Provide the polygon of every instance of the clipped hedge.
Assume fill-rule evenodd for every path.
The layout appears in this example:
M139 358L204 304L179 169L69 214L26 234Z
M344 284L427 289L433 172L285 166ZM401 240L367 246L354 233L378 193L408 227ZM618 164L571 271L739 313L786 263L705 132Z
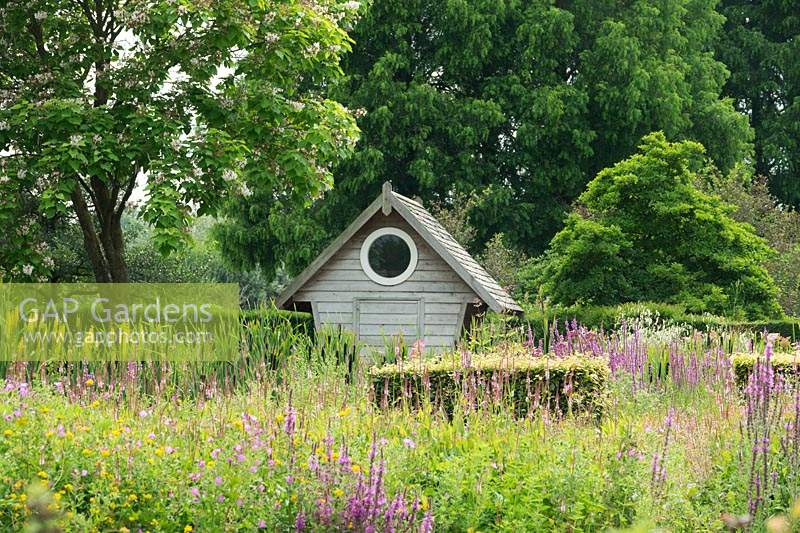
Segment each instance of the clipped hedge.
M610 370L604 358L577 356L563 358L497 355L489 354L464 363L457 353L429 361L416 361L373 368L370 373L375 401L383 407L395 407L406 403L412 407L418 407L427 401L451 414L458 403L468 410L488 405L512 407L515 416L523 417L532 412L544 408L557 413L585 413L599 418L607 405Z
M618 323L621 316L636 317L646 309L659 315L661 320L669 323L684 324L701 331L708 329L727 329L741 331L777 333L794 341L800 340L800 319L789 317L780 319L756 321L743 321L720 316L691 314L686 312L683 307L676 305L648 302L622 304L615 306L576 306L563 307L559 306L543 310L538 308L528 307L523 316L516 319L521 323L529 324L538 337L543 335L545 327L549 327L555 320L560 324L574 320L590 329L613 329Z
M783 376L787 381L796 383L800 382L800 355L788 353L773 353L770 359L771 364L776 374ZM732 366L736 382L738 386L743 387L747 385L750 376L753 371L755 365L758 360L764 360L764 355L755 353L740 353L732 355L731 360Z

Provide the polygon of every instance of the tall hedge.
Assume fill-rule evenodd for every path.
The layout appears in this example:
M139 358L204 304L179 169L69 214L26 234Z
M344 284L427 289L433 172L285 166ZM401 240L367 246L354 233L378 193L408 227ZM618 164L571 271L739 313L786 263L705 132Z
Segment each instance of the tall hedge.
M720 316L693 314L686 312L683 306L649 302L642 302L608 306L579 305L569 306L555 306L543 310L532 307L527 308L524 316L514 318L515 323L529 324L536 335L540 336L556 321L560 324L574 320L579 324L597 330L601 329L610 330L619 324L621 317L636 317L646 310L658 315L661 320L668 323L683 324L701 331L709 329L726 329L738 331L777 333L794 341L800 340L800 320L792 317L771 320L749 321L735 320Z

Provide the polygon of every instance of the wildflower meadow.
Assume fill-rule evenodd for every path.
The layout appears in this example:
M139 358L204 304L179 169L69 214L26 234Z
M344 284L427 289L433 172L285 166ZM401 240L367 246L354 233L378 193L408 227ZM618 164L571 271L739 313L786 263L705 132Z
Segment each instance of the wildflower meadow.
M800 404L794 348L784 339L759 333L704 331L634 320L611 331L591 331L577 324L551 325L548 335L538 340L526 326L488 323L474 331L453 354L427 354L423 345L362 358L347 333L321 332L314 338L295 332L288 321L248 335L258 339L239 364L142 363L89 365L78 363L7 364L0 397L0 523L9 530L52 531L616 531L793 531L800 527ZM584 382L577 378L583 365L600 369L591 410L579 409ZM388 398L390 379L406 384L397 396ZM444 386L455 390L446 404L435 391ZM444 364L448 379L432 379ZM529 407L520 415L519 402Z

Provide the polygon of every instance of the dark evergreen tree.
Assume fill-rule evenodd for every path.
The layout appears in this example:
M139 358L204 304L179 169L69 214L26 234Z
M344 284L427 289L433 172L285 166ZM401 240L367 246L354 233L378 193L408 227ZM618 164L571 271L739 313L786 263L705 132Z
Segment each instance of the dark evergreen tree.
M738 109L749 116L755 135L754 167L757 174L768 178L771 191L784 202L800 207L800 7L795 0L768 0L756 2L744 0L723 0L718 8L727 19L718 46L718 58L728 66L731 74L724 88L725 93L733 98Z
M749 153L751 134L746 117L719 95L728 71L713 56L712 46L725 19L714 8L715 0L606 2L582 0L568 2L473 0L443 2L436 0L376 0L351 33L355 43L343 66L347 80L336 92L336 99L351 108L367 110L358 123L363 133L355 154L335 171L335 188L309 210L298 212L268 194L258 197L258 207L243 213L250 227L252 259L263 262L285 259L290 272L301 268L379 193L382 181L391 180L399 193L421 197L424 202L453 207L456 199L473 193L476 200L469 208L470 219L477 231L473 251L478 252L496 233L504 233L510 244L529 254L540 253L563 224L563 215L588 182L599 170L630 155L643 135L661 129L674 139L695 139L703 143L718 166L727 170Z

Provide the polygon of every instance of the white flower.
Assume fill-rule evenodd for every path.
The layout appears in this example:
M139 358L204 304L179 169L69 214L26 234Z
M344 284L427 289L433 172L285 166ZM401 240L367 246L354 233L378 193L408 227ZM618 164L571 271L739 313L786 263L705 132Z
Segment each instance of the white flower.
M173 150L178 151L180 150L182 145L179 139L176 138L171 141L171 146Z
M70 136L70 144L73 146L77 146L80 142L82 140L82 136L79 134L74 134Z
M306 105L301 102L294 101L290 102L290 104L294 109L295 111L299 111L303 110L305 106Z
M278 34L270 32L265 35L265 41L269 44L271 44L277 42L280 38Z
M223 178L227 183L236 179L236 173L234 170L230 169L226 169L223 173Z
M44 264L49 268L53 268L55 264L54 261L51 257L47 256L43 259Z
M360 6L360 2L351 0L351 1L346 2L343 6L346 10L354 11L358 10Z
M315 42L306 48L306 54L311 57L315 56L320 52L321 48L320 44L319 42Z
M37 21L41 21L45 20L48 16L49 15L45 12L43 11L39 11L35 13L34 17Z
M22 271L25 275L30 276L33 272L34 268L32 265L28 264L24 266L23 265Z
M8 123L5 121L0 121L0 130L3 130L8 129Z
M251 196L252 192L247 185L248 184L242 183L241 186L240 191L242 195L242 196L246 198Z
M93 142L96 144L102 141L102 137L98 134L94 134L92 138Z

